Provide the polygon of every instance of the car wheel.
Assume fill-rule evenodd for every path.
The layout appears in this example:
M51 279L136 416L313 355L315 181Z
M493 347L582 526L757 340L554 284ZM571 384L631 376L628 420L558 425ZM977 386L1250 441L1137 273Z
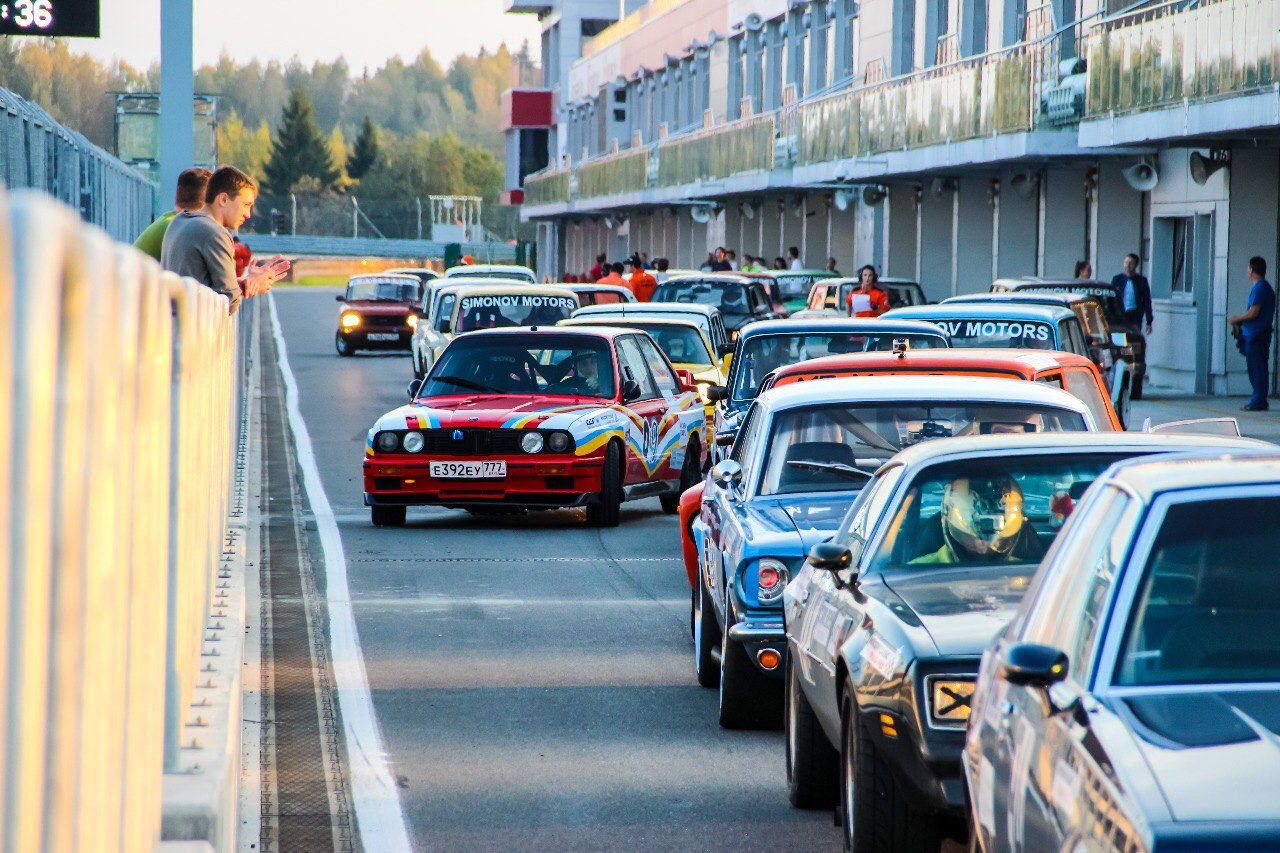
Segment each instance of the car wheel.
M840 805L845 849L853 851L893 850L908 853L935 853L941 848L942 836L936 816L914 807L899 780L895 769L879 755L878 750L859 714L850 692L846 690L842 703L842 740L840 758Z
M1132 398L1131 391L1131 378L1126 376L1121 385L1119 396L1119 408L1117 412L1122 428L1127 430L1129 428L1130 414L1130 402Z
M356 350L346 338L340 334L335 335L335 347L338 354L344 357L348 357L354 354Z
M372 522L374 526L384 527L395 526L403 526L406 521L407 509L403 506L372 506L371 511Z
M803 809L826 809L835 806L838 792L839 754L825 735L799 682L789 655L786 663L784 733L788 794L791 805Z
M725 729L777 729L782 723L782 683L766 675L754 665L744 645L732 639L728 633L733 623L730 611L726 606L726 624L721 639L721 659L719 691L719 723Z
M1135 375L1133 381L1130 394L1131 400L1141 400L1143 395L1143 389L1145 378L1143 375Z
M700 448L696 440L691 440L685 458L681 471L678 491L673 494L664 494L660 496L660 500L663 512L667 514L673 514L678 511L680 498L685 491L697 484L701 465L701 457Z
M618 443L611 442L607 445L602 472L601 489L593 504L587 507L587 522L597 527L617 527L620 521L620 508L622 500L621 468L622 464Z
M721 631L709 601L703 582L699 579L695 588L693 621L694 633L694 668L699 685L708 688L717 686L719 682L720 667L713 654L721 642Z

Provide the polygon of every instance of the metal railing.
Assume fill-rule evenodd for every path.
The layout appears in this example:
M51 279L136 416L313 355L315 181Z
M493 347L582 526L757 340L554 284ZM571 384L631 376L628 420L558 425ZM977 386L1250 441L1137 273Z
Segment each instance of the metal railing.
M156 263L80 222L71 210L37 192L0 195L0 319L6 326L0 347L0 477L0 542L0 672L5 688L0 694L0 848L15 851L90 849L130 851L152 849L160 838L162 769L175 766L182 716L194 695L228 507L237 357L236 326L223 298L195 283L161 271Z
M524 204L532 206L537 205L559 203L567 203L570 198L570 168L550 169L526 176L523 182Z
M774 164L773 143L775 132L775 116L769 114L749 118L660 142L657 147L657 186L668 187L701 181L722 179L738 174L772 169Z
M8 90L0 88L0 183L9 188L33 188L42 190L77 210L83 219L100 227L117 240L130 242L151 222L155 192L147 179L81 135L58 123L45 110Z
M648 147L641 147L585 162L577 169L576 196L584 198L591 198L607 196L625 192L640 191L648 186L649 152Z
M1280 7L1276 0L1212 0L1190 5L1184 0L1174 0L1111 17L1093 24L1086 38L1089 73L1086 115L1092 117L1136 111L1272 88L1280 79Z

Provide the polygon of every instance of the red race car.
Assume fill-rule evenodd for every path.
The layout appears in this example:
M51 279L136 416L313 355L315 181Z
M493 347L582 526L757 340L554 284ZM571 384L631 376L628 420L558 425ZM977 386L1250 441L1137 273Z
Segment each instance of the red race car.
M407 506L551 508L585 506L589 522L598 526L617 526L622 501L658 495L666 512L675 513L680 493L699 480L705 443L705 418L692 375L674 368L649 335L641 331L618 328L577 327L479 330L450 341L426 378L410 384L410 403L382 416L369 432L363 469L365 502L376 526L403 525Z

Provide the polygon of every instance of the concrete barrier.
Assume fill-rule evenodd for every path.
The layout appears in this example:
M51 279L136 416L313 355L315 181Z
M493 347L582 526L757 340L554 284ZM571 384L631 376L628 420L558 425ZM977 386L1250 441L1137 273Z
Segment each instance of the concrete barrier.
M162 272L153 261L114 241L41 192L20 192L0 199L0 447L0 667L0 849L7 851L150 850L161 844L164 774L190 773L181 745L194 702L238 706L238 678L202 679L202 655L219 644L216 613L234 610L229 591L217 595L231 491L231 457L236 440L237 328L223 298L196 283ZM230 763L221 797L234 811L236 772ZM184 836L230 850L229 835L211 833ZM219 653L234 658L243 640L241 625L234 646ZM239 742L221 745L234 761Z

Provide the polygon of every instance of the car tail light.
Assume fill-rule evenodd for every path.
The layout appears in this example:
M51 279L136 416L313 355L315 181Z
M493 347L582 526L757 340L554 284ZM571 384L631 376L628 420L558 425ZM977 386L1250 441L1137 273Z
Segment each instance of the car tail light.
M783 591L789 579L789 569L780 561L766 558L761 560L757 568L758 599L761 604L770 604L775 603L781 599Z

